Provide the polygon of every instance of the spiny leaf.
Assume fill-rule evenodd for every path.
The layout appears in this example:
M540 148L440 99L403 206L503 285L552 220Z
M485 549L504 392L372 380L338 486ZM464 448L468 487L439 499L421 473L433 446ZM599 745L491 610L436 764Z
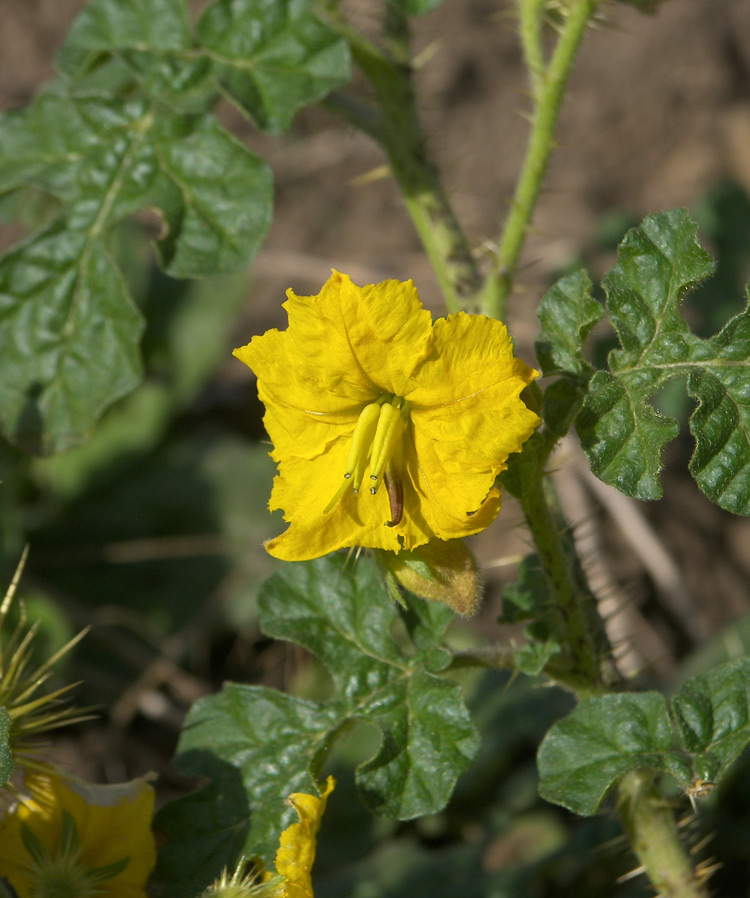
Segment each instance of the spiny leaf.
M228 684L219 696L205 699L194 706L180 742L180 754L201 749L242 770L242 780L253 807L251 829L245 849L271 858L284 818L283 798L294 790L311 790L321 775L320 768L333 740L348 724L359 720L374 724L383 736L378 752L357 769L357 784L362 801L375 813L406 819L440 810L448 800L459 774L471 763L478 749L478 739L457 685L428 672L435 655L434 638L442 634L444 621L413 614L408 623L414 644L409 652L395 643L390 631L399 613L387 597L374 565L369 560L347 561L346 557L334 556L316 561L286 565L266 585L258 601L263 629L268 635L297 642L316 654L329 667L335 691L328 703L309 702L267 689Z
M674 377L687 376L688 391L699 403L689 423L697 446L689 467L701 489L717 504L735 513L750 514L750 306L733 318L717 336L706 340L693 335L678 308L686 292L713 271L713 261L697 241L696 226L684 209L649 216L640 227L630 231L620 247L617 264L604 279L609 317L619 336L622 348L609 353L609 372L597 372L590 380L585 404L575 423L594 472L603 480L635 498L652 499L662 495L659 482L662 448L678 434L678 423L656 412L650 401L657 390Z

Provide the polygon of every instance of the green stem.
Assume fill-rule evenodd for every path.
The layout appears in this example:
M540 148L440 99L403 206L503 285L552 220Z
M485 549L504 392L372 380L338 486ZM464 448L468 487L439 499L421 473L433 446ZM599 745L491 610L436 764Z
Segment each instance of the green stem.
M408 20L389 6L386 23L386 53L345 23L334 9L328 8L335 27L349 42L355 61L374 89L379 108L376 114L367 115L362 108L340 94L331 98L328 107L379 141L387 153L392 173L398 182L408 211L438 279L448 311L454 312L474 304L483 280L468 243L444 190L436 169L429 157L426 141L421 128L412 83L409 49Z
M545 63L542 47L541 33L546 0L518 0L519 30L524 57L528 71L535 100L537 99L544 83Z
M708 898L709 893L705 883L705 878L695 868L683 846L674 817L674 813L653 786L653 775L647 771L639 770L627 774L622 780L619 787L620 800L619 809L621 820L636 854L651 883L664 898Z
M540 77L532 74L532 82L537 81L536 101L526 153L520 177L518 181L507 220L500 238L495 264L482 292L482 308L485 314L501 319L505 314L507 298L511 291L521 251L541 189L555 141L555 133L562 101L574 60L588 24L601 0L575 0L569 7L566 19L549 64ZM532 60L537 66L541 52L531 31L531 15L535 4L530 1L523 4L522 33L527 60L530 51Z
M552 598L550 612L556 619L555 630L560 636L564 656L560 665L556 664L555 677L575 692L579 697L602 690L615 681L617 675L611 660L611 652L603 622L598 613L595 599L589 587L570 539L570 535L558 507L551 482L545 480L543 471L540 467L525 478L524 488L518 496L542 566Z

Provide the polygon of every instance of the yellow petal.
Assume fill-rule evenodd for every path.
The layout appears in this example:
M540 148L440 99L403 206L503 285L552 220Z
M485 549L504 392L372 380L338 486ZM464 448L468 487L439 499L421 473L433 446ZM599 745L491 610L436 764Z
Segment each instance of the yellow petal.
M327 802L328 797L335 787L335 779L329 775L324 791L320 797L302 793L293 793L287 801L293 806L300 819L282 832L276 858L276 871L286 879L283 885L285 898L313 898L313 894L310 873L314 862L317 842L316 838Z
M339 279L338 296L330 289L331 306L338 302L338 311L358 365L368 378L382 389L402 397L412 389L411 377L414 370L429 353L432 342L432 319L430 313L423 308L412 280L402 282L391 280L361 288L353 284L348 276L335 272L327 286Z
M81 864L90 871L129 858L124 870L100 884L102 898L145 898L144 886L155 864L156 855L151 826L155 793L145 777L112 786L96 786L55 775L31 781L32 799L20 805L4 819L0 828L0 877L6 877L21 895L30 894L33 887L32 875L27 865L28 855L21 834L21 823L28 826L48 853L54 856L59 848L62 829L62 812L67 811L75 822L79 838Z
M266 549L272 555L283 560L298 561L316 558L340 548L358 545L369 547L376 546L396 551L400 548L396 533L384 524L390 517L390 508L386 492L382 488L374 497L364 488L358 496L349 488L328 514L323 513L342 481L348 453L348 440L341 440L331 445L327 453L310 460L291 457L279 462L279 474L274 483L270 506L271 510L282 508L291 525L283 534L266 543Z

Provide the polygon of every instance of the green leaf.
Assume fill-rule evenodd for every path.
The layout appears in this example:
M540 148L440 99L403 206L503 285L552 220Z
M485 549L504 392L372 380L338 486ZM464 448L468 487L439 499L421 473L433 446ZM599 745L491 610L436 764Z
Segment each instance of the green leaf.
M277 0L271 3L254 0L216 0L206 10L197 24L197 35L212 61L214 73L228 96L264 130L277 133L288 128L295 113L302 107L323 98L334 88L348 81L350 76L348 44L315 15L308 0Z
M56 60L57 68L68 77L77 77L92 67L103 53L129 51L143 52L149 50L165 57L171 52L188 50L192 43L185 0L91 0L74 21Z
M414 644L408 649L397 645L390 633L399 613L388 599L373 562L363 559L354 562L340 555L309 562L285 565L266 585L259 600L262 627L268 635L297 642L312 651L328 666L335 690L328 703L310 702L264 688L227 684L220 695L200 701L193 708L180 741L180 754L199 748L239 768L253 810L246 850L271 858L285 818L284 799L291 791L313 791L323 762L335 738L356 720L374 724L382 734L379 751L356 770L359 795L371 812L404 819L439 811L447 803L457 778L475 758L479 742L457 684L435 676L426 669L434 662L436 644L429 638L443 633L444 622L431 614L425 619L416 613L409 622Z
M196 895L219 876L224 869L233 869L242 850L249 825L249 807L238 769L219 760L208 751L189 751L179 760L179 769L186 775L209 777L211 781L209 785L197 791L168 802L158 810L154 820L154 831L162 842L152 883L157 887L160 898L183 898L187 895Z
M164 188L155 198L165 218L169 233L157 244L164 271L175 277L194 277L235 270L249 263L256 254L270 226L272 182L270 171L263 161L232 136L211 116L159 119L154 126L154 149L166 179L162 181Z
M739 756L750 741L750 659L745 658L723 664L706 673L695 677L686 682L672 699L672 708L683 743L690 752L697 755L696 767L712 763L711 779L718 778Z
M0 260L0 342L5 347L0 357L0 422L9 439L28 451L42 454L78 446L107 405L137 386L141 373L138 343L144 322L129 297L121 276L103 244L82 231L66 230L60 222Z
M15 766L9 743L9 737L11 725L11 718L8 712L4 707L0 707L0 786L4 786L7 783L14 771Z
M621 245L617 263L604 280L609 315L623 347L610 353L608 372L597 372L590 381L585 404L575 423L594 472L606 482L635 498L652 499L661 496L660 476L662 448L678 434L677 422L658 413L649 402L656 391L673 378L687 376L689 393L700 403L689 422L697 444L689 467L703 492L720 506L736 513L750 513L750 306L732 319L718 335L706 340L693 335L678 308L687 291L713 272L713 262L696 239L696 226L684 209L649 216L640 227L630 231Z
M210 765L227 763L240 772L244 801L252 806L251 824L243 850L250 855L259 854L267 863L273 860L280 832L292 818L284 800L295 790L316 794L316 776L309 771L318 768L328 747L328 740L335 733L339 721L337 709L296 698L272 689L227 683L219 694L197 701L190 711L179 742L176 766L181 773L188 775L210 775Z
M604 309L591 295L591 281L583 270L561 279L546 293L541 302L537 314L542 326L540 333L535 342L535 351L544 376L563 374L573 377L589 375L593 369L583 356L582 347L591 330L604 317Z
M63 205L56 221L0 259L0 341L7 349L0 357L0 425L8 438L26 450L44 454L83 444L95 420L116 399L132 390L142 376L138 344L144 324L107 249L107 232L121 219L149 206L160 208L169 230L158 246L167 272L182 277L238 268L250 261L264 237L270 221L271 177L266 164L233 138L210 115L182 116L153 108L144 98L119 99L94 95L80 97L60 88L42 93L28 109L0 116L0 191L14 189L31 180L58 197Z
M634 694L612 694L585 698L571 714L552 726L542 742L538 754L541 797L583 815L593 815L609 790L629 771L642 768L672 771L684 784L691 780L690 770L680 756L671 750L673 735L672 725L664 697L656 692Z

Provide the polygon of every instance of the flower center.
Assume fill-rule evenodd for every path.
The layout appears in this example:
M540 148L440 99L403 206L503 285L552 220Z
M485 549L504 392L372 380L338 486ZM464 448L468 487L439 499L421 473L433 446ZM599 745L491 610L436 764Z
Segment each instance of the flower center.
M409 417L410 403L401 397L385 394L366 406L361 412L353 433L342 484L322 513L327 514L333 509L349 487L358 495L367 470L369 469L369 493L376 495L381 484L385 482L391 508L391 520L387 524L394 527L401 519L403 508L403 488L400 474L403 461L403 439Z
M64 809L61 813L60 842L55 854L49 854L37 836L26 823L21 823L21 836L29 856L28 869L32 882L30 898L92 898L102 892L98 884L116 876L123 871L129 862L129 857L91 870L82 861L77 826L69 812Z

